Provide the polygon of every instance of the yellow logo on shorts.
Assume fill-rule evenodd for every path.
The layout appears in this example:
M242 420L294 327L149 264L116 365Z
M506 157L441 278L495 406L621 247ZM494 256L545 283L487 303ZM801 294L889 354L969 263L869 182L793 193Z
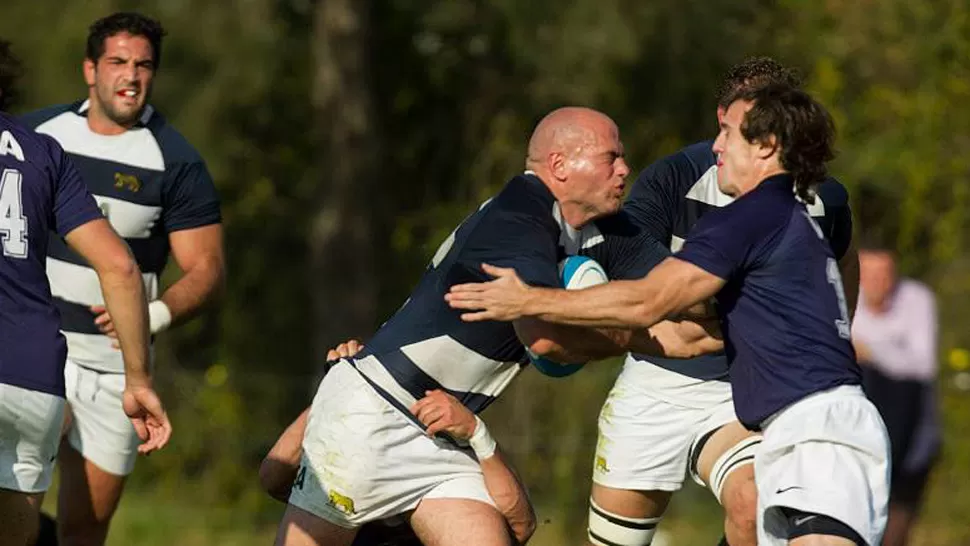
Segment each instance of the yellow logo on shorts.
M605 473L609 473L610 471L605 457L601 456L595 456L595 467L596 471Z
M347 515L351 515L355 514L354 500L350 498L334 491L330 491L328 495L328 501L330 505Z

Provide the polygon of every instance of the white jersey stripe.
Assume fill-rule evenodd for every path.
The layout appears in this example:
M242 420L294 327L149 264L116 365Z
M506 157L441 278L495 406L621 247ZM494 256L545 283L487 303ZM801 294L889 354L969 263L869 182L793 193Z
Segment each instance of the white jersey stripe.
M96 201L111 224L121 237L133 239L149 238L153 228L162 215L162 207L142 205L116 198L94 195Z
M446 389L490 396L498 396L521 369L519 363L499 362L488 358L463 345L449 336L439 336L401 347L400 351L418 367Z
M100 288L100 284L97 274L92 268L74 264L53 258L47 256L46 263L46 269L51 288L51 292L54 297L70 302L85 305L104 305L104 300ZM152 300L158 297L158 276L153 273L142 273L147 298Z
M144 127L137 127L130 129L119 135L102 135L89 130L86 118L72 111L68 111L40 124L35 131L46 134L56 139L67 152L82 156L129 165L155 171L163 171L165 166L162 152L155 138L149 129Z

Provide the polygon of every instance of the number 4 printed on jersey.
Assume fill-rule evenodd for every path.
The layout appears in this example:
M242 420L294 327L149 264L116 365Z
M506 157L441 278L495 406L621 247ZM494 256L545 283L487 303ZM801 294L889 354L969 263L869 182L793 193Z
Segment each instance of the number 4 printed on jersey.
M22 175L17 169L4 169L0 181L0 241L5 256L24 259L28 256L27 233L27 220L23 213L21 188L22 182Z

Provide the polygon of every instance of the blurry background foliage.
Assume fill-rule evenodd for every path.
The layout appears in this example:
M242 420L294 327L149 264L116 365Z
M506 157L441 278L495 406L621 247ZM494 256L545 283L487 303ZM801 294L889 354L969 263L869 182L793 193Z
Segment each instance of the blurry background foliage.
M749 54L770 54L802 70L809 88L832 110L840 133L834 172L851 192L857 227L890 242L900 251L903 271L929 282L939 294L946 437L944 460L933 480L917 544L970 544L970 405L967 352L970 279L966 213L970 192L970 5L963 0L759 1L650 0L365 0L111 1L7 0L0 21L0 35L13 41L28 69L20 112L85 96L80 70L87 25L114 10L133 9L159 17L168 31L153 101L204 155L221 192L228 247L228 292L216 310L160 337L157 371L177 432L169 449L140 462L112 533L112 544L266 544L282 508L257 491L256 466L279 432L310 400L324 348L352 335L365 339L402 301L439 243L465 215L522 168L528 132L543 113L561 104L584 104L604 110L618 120L634 172L662 156L715 133L713 92L723 71ZM545 379L529 369L485 415L530 487L541 518L535 544L579 543L583 534L597 412L619 367L617 362L594 365L567 380ZM717 508L710 495L689 483L674 502L664 525L674 544L715 543L719 531Z

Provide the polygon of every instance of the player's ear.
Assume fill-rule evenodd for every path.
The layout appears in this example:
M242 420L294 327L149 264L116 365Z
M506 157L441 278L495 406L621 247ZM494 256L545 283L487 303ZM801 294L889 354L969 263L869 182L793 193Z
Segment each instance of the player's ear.
M89 87L94 86L96 81L96 65L94 61L90 59L85 58L82 64L82 69L85 81Z
M548 158L547 158L549 170L557 180L564 181L568 176L568 167L566 157L561 152L554 152L549 154Z
M776 153L780 153L781 151L778 138L773 134L771 134L766 137L758 141L759 148L758 153L758 157L766 160Z

